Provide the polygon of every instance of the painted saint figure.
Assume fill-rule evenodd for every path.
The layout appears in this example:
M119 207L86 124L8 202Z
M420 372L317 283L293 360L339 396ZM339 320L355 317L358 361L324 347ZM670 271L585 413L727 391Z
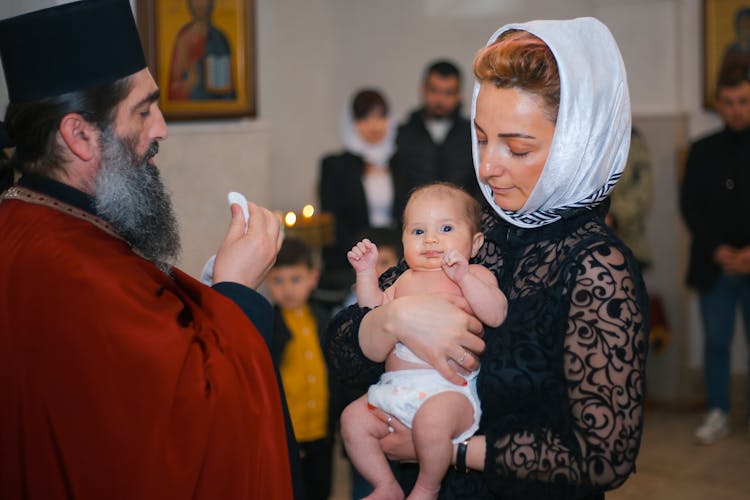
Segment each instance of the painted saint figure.
M236 95L232 76L231 50L227 37L211 23L211 16L214 9L214 0L186 0L193 19L180 29L174 42L170 68L169 99L177 100L235 99Z
M745 7L737 10L734 17L734 29L736 38L727 48L724 54L719 72L720 75L726 73L730 68L740 66L750 67L750 7Z

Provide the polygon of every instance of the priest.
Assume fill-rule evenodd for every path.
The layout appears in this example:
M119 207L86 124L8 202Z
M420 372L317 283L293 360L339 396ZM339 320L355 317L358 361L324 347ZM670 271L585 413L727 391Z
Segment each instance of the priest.
M167 126L158 106L159 89L147 68L128 0L83 0L0 21L0 52L10 100L4 124L16 149L10 163L23 177L2 195L0 207L0 498L153 499L294 499L293 463L294 451L277 378L267 345L273 311L256 290L276 257L282 235L274 214L251 203L248 233L240 206L233 206L230 228L217 253L213 288L206 287L174 267L180 248L175 215L154 161L160 141L167 138Z

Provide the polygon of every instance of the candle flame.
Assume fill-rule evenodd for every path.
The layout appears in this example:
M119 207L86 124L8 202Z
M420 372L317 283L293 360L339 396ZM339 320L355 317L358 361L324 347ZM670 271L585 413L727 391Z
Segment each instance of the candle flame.
M292 211L288 211L290 212L287 212L284 218L285 224L290 227L295 225L297 219L296 214Z
M309 204L308 204L303 207L302 212L303 217L308 218L312 217L314 213L314 209L313 205Z

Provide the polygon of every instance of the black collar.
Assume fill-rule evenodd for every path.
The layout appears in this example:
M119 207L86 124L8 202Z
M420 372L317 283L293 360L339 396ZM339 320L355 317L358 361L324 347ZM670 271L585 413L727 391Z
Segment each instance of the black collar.
M591 219L599 219L603 224L610 205L610 201L608 197L598 205L566 209L559 212L560 220L549 224L531 228L524 228L512 225L494 212L493 208L485 208L483 219L483 225L486 237L498 243L507 242L513 245L519 244L523 245L570 232L572 228L576 227Z
M47 177L31 174L26 174L18 181L18 185L34 191L57 199L60 201L85 211L93 215L97 216L93 197L68 185Z

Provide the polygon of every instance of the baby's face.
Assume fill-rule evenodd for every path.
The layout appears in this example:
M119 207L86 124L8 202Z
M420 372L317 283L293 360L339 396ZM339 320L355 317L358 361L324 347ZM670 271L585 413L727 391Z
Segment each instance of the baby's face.
M420 270L436 270L442 267L443 254L454 249L460 252L467 260L472 257L474 238L462 201L454 197L424 191L409 201L404 216L404 224L402 238L404 250L404 258L411 269Z

